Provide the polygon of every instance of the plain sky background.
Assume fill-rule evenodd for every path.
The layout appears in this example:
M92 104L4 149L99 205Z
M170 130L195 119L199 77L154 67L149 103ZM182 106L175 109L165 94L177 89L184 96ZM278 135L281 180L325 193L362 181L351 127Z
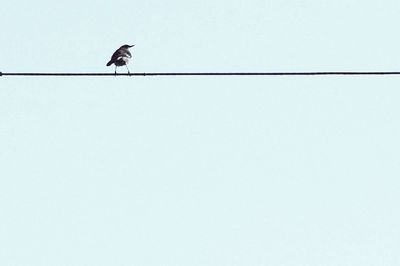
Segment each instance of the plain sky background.
M70 266L74 265L119 266L241 266L400 265L400 126L399 119L400 76L293 77L13 77L0 77L0 266ZM1 35L0 50L0 72L113 72L114 68L105 66L114 50L123 44L135 44L130 70L134 72L243 71L400 71L399 46L400 4L399 0L306 0L120 1L2 1L0 12Z

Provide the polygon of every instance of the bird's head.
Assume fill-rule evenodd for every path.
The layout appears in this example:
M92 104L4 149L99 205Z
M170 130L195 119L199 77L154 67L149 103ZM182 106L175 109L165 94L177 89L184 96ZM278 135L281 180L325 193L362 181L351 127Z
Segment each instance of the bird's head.
M128 45L126 44L120 47L120 48L124 49L128 49L134 46L135 45Z

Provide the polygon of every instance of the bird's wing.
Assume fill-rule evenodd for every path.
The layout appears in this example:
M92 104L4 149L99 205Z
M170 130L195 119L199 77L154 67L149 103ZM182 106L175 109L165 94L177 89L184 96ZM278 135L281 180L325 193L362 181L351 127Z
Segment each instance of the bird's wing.
M111 57L110 61L107 63L107 67L108 66L125 57L127 57L131 58L132 56L129 50L125 49L119 49L115 51Z
M119 49L115 51L112 55L110 60L107 64L107 66L108 66L116 62L121 56L121 52Z
M113 54L110 61L115 61L119 58L117 57L120 57L122 53L121 54L121 50L116 50Z
M127 55L130 59L132 56L129 50L125 50L126 57Z

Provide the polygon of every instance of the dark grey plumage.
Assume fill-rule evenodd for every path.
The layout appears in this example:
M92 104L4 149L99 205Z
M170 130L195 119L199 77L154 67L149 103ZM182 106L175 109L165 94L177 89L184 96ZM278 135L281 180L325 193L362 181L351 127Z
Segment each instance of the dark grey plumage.
M115 75L117 66L123 66L125 65L128 71L128 74L130 74L129 68L127 66L128 63L130 58L132 58L132 56L129 50L129 48L133 47L135 45L124 45L122 46L114 52L110 60L107 64L107 66L109 66L113 64L115 65Z

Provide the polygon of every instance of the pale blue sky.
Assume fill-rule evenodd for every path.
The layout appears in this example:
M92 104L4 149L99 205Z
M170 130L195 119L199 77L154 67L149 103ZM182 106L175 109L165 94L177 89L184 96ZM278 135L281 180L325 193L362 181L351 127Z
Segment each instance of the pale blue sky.
M131 265L138 266L245 266L400 265L400 169L399 76L320 77L0 77L0 265L11 266ZM0 47L0 72L113 72L114 68L105 66L113 51L124 43L135 44L130 70L134 72L211 71L400 71L400 63L398 30L400 1L250 0L176 1L3 1L0 11L2 29Z

